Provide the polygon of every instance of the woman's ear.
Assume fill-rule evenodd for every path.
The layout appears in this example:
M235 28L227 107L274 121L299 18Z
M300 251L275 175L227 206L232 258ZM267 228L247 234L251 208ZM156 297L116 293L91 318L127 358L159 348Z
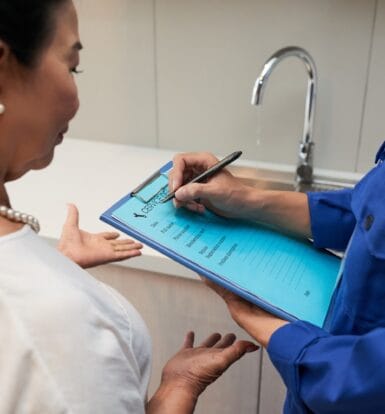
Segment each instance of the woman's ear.
M10 55L10 49L7 43L0 39L0 67L3 67L5 63L8 63Z
M7 76L9 76L11 61L12 54L10 49L7 43L0 39L0 92L1 92L7 80Z
M9 46L4 42L0 38L0 115L3 115L5 111L5 105L3 101L5 85L7 84L7 73L9 72L8 67L9 69L10 54L11 54Z
M10 84L10 80L14 78L18 72L15 58L8 44L1 39L0 40L0 98L5 92L6 86Z

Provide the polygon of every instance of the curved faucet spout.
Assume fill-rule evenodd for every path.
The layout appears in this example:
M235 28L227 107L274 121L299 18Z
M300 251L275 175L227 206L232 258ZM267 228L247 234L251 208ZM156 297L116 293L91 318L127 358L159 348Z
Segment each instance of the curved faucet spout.
M308 52L300 47L291 46L279 50L270 57L265 63L261 72L254 85L251 101L252 105L260 105L262 102L263 94L267 81L275 66L285 58L293 56L300 58L304 62L308 75L308 83L305 110L305 114L303 135L299 150L299 159L296 178L299 183L311 183L313 172L312 160L313 152L312 148L314 144L312 140L315 109L315 103L317 84L317 76L316 67L314 61Z

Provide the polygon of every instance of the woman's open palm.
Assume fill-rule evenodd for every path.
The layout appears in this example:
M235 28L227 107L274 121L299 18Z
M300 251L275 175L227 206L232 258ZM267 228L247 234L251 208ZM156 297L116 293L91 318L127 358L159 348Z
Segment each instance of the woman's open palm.
M73 204L69 204L67 218L63 226L61 237L59 241L58 248L61 252L82 267L87 268L116 261L127 259L141 255L142 244L130 239L119 239L119 233L115 232L89 233L79 228L79 213L77 207Z

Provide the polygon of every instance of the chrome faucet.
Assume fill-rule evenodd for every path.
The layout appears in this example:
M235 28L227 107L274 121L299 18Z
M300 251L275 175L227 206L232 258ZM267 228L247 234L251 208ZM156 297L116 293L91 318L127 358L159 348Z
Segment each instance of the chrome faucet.
M257 79L254 86L251 101L252 105L260 105L262 102L262 95L268 78L277 64L283 59L287 57L294 56L300 58L305 64L308 75L308 82L305 111L304 127L302 140L300 143L297 168L296 169L296 182L300 184L311 184L313 180L313 148L314 144L312 140L315 106L315 101L317 85L317 76L315 64L312 58L308 52L300 47L291 46L279 50L270 57L266 62L259 77Z

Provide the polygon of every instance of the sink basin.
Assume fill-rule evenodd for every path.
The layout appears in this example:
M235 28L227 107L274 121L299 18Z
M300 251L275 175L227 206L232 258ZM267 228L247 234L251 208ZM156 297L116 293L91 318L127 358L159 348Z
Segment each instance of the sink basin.
M295 177L294 173L288 172L268 170L249 167L235 166L228 167L229 171L247 185L260 189L283 191L298 191L302 192L313 191L339 190L345 188L351 188L355 185L355 181L340 181L331 177L319 177L315 176L313 184L299 184L295 182Z

